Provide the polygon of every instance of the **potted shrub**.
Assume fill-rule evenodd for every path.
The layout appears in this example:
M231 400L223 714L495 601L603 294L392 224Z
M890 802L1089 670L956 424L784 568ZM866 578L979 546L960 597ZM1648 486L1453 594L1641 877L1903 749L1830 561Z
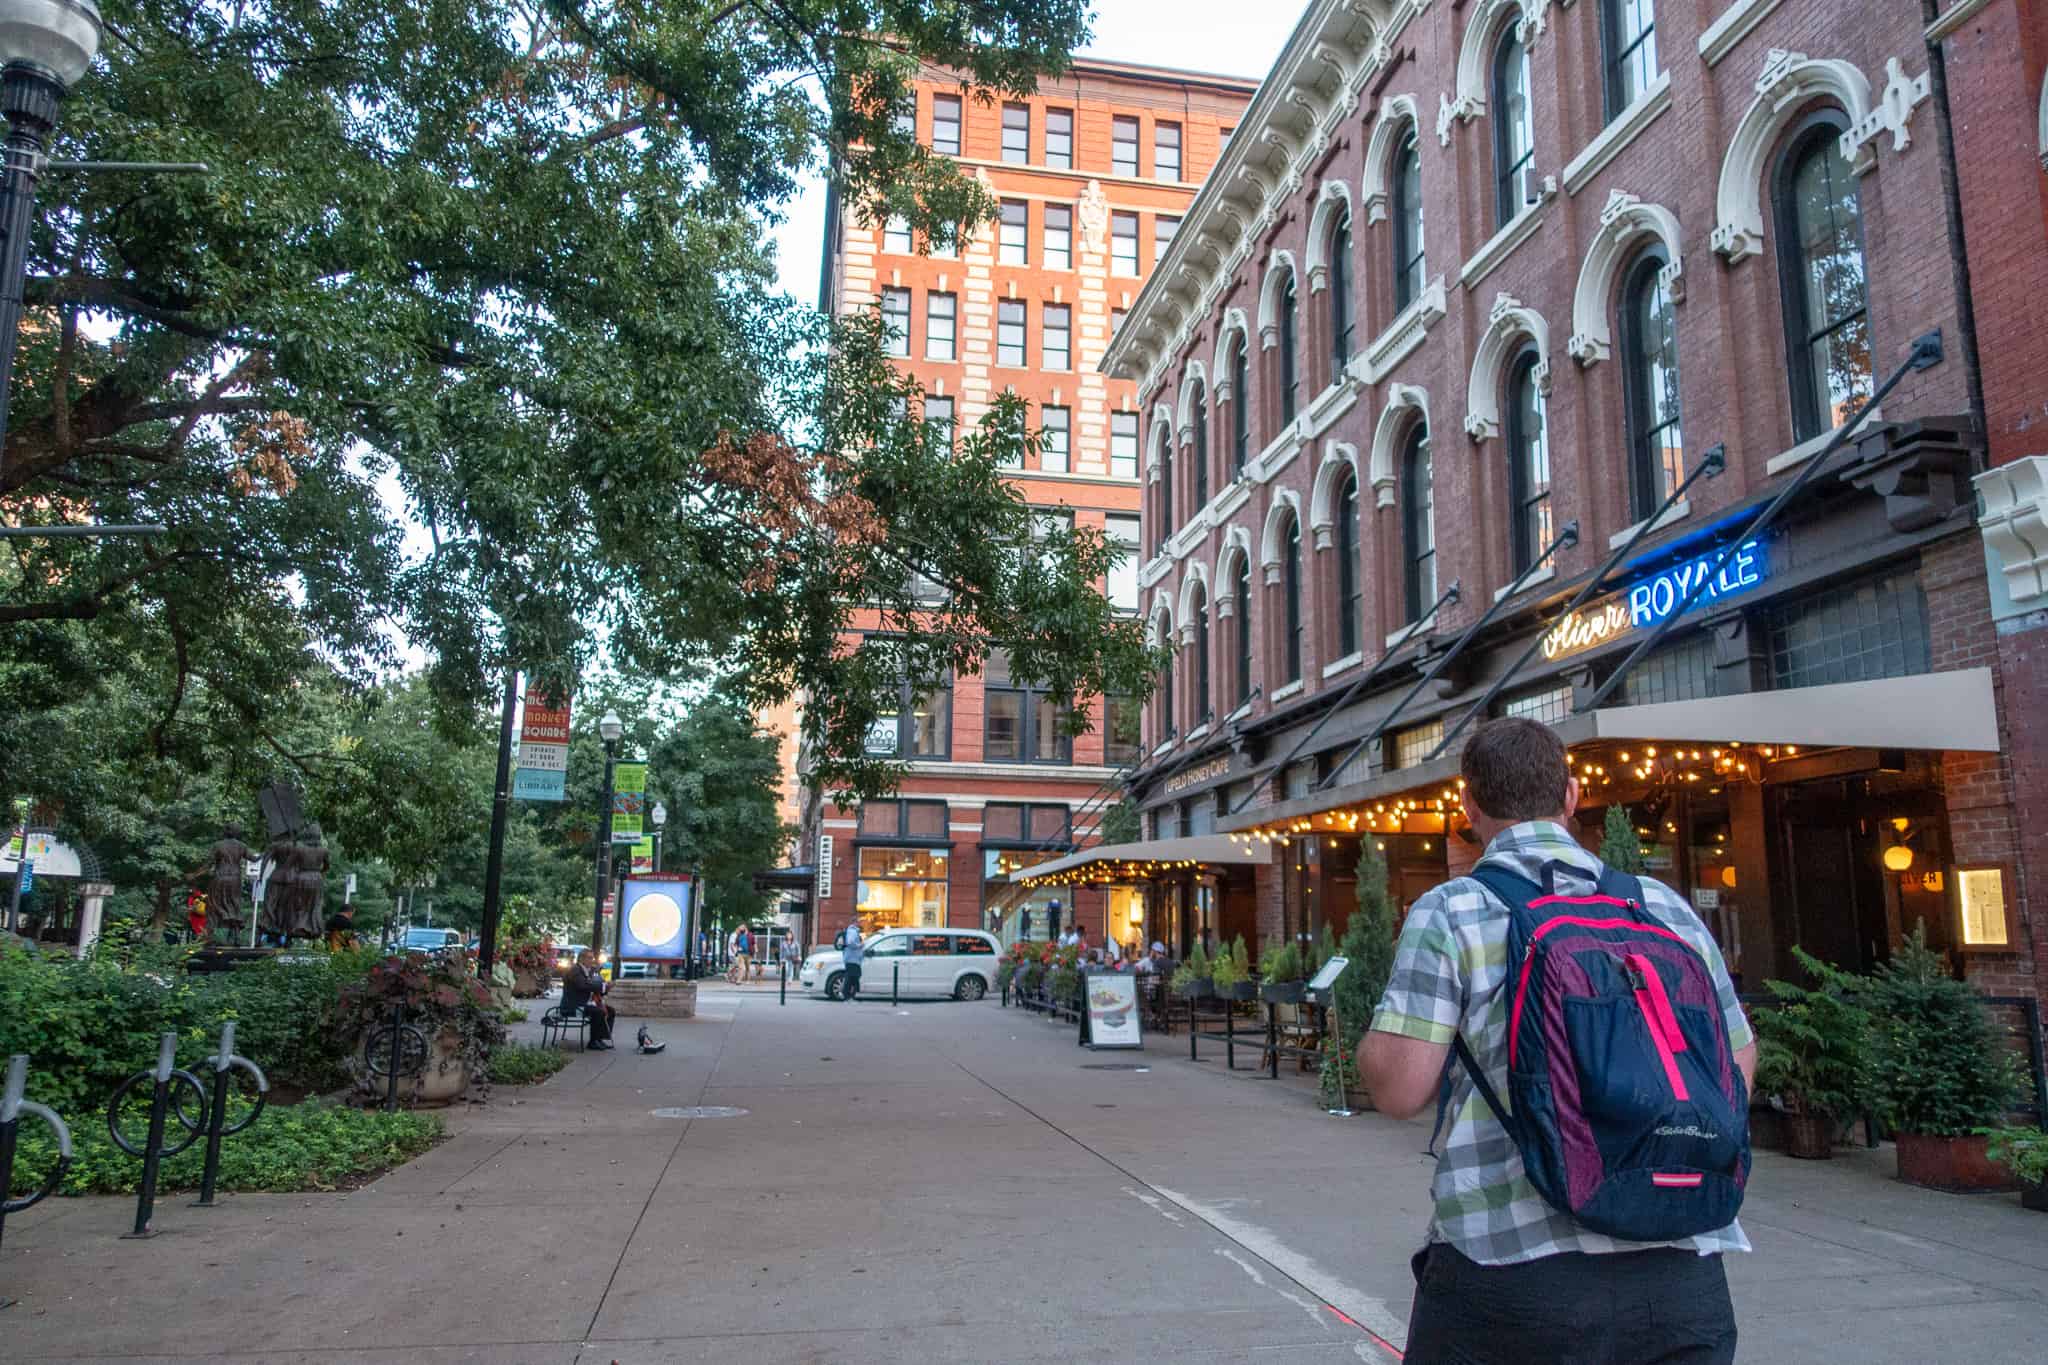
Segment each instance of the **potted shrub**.
M1242 935L1238 935L1234 940L1230 950L1232 962L1232 985L1230 994L1226 998L1238 1001L1252 1001L1258 998L1259 982L1251 967L1249 955ZM1219 977L1217 989L1219 996L1224 994Z
M1388 868L1375 838L1362 838L1357 880L1356 909L1350 914L1338 954L1347 959L1347 965L1330 989L1330 1005L1336 1015L1334 1040L1326 1036L1318 1094L1326 1108L1372 1107L1370 1096L1362 1092L1356 1065L1356 1050L1390 978L1396 939L1395 910L1388 889Z
M1788 1155L1806 1159L1831 1158L1834 1134L1841 1122L1869 1103L1870 1041L1873 1023L1869 1012L1850 998L1859 983L1794 947L1795 959L1821 983L1813 990L1779 980L1765 981L1777 1004L1755 1011L1751 1020L1759 1042L1755 1087L1757 1095L1776 1097L1786 1117Z
M513 993L516 998L534 998L543 994L552 977L556 953L555 946L549 939L526 939L517 943L502 958L514 975Z
M1236 961L1231 951L1226 948L1218 952L1211 965L1209 980L1212 994L1221 1000L1233 1000L1237 998L1236 989L1241 979Z
M1300 1003L1304 993L1301 951L1291 942L1261 954L1262 979L1261 998L1270 1003Z
M2048 1133L2038 1128L2014 1128L1987 1129L1987 1156L2011 1173L2021 1184L2023 1206L2034 1211L2048 1212Z
M1897 1133L1898 1177L1909 1182L1947 1190L2011 1188L2011 1176L1987 1157L1985 1129L2001 1125L2020 1088L2016 1058L2002 1043L1977 992L1950 973L1945 955L1926 946L1923 923L1871 977L1865 1002L1879 1023L1872 1079L1885 1117Z
M394 955L373 966L362 979L342 989L336 1008L336 1027L350 1050L349 1066L366 1092L376 1088L363 1053L364 1040L390 1023L395 1005L404 1005L406 1023L422 1030L428 1041L428 1055L420 1074L411 1080L414 1102L445 1103L461 1097L472 1081L485 1082L490 1052L508 1037L487 987L470 973L465 954L441 958L413 954Z
M1198 941L1188 958L1177 966L1170 979L1169 985L1174 992L1185 997L1204 998L1213 993L1213 969L1205 949Z

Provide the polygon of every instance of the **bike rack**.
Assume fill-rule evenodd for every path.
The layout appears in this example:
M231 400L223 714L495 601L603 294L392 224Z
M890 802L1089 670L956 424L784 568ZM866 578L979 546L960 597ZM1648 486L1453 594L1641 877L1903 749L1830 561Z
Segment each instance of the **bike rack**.
M201 1136L202 1128L186 1120L181 1102L175 1108L186 1131L183 1141L168 1147L165 1140L166 1118L174 1109L170 1098L173 1084L189 1088L201 1113L207 1104L205 1090L198 1078L176 1067L177 1033L161 1033L159 1057L155 1068L133 1074L116 1090L109 1102L107 1117L109 1136L122 1150L143 1160L144 1166L133 1230L121 1235L130 1240L154 1236L151 1224L162 1158L181 1153ZM120 1120L122 1101L130 1090L145 1083L152 1086L146 1137L139 1148L122 1130Z
M0 1234L4 1234L5 1216L25 1211L56 1191L73 1157L69 1128L51 1108L24 1098L29 1056L15 1053L9 1060L5 1076L4 1089L0 1089ZM42 1188L18 1198L6 1198L11 1187L21 1116L25 1114L39 1119L51 1129L57 1140L59 1157ZM0 1308L6 1307L11 1300L0 1299Z
M365 1040L365 1059L369 1073L386 1077L386 1096L384 1106L386 1112L397 1112L400 1077L420 1075L424 1071L429 1049L425 1033L418 1027L405 1022L405 1008L402 1002L394 1004L390 1023L370 1033Z
M211 1107L205 1122L207 1144L200 1196L191 1207L214 1207L221 1141L224 1137L241 1132L253 1124L267 1106L268 1092L267 1077L255 1062L234 1052L236 1022L227 1020L223 1025L219 1049L213 1060L215 1073ZM255 1106L233 1126L226 1123L227 1102L233 1070L244 1070L254 1078L257 1089ZM188 1122L181 1109L179 1113L180 1122Z

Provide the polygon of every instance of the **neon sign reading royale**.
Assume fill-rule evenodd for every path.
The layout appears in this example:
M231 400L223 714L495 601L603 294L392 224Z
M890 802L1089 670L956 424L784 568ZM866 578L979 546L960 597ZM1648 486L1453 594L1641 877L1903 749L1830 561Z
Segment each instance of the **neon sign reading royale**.
M1768 560L1761 542L1752 540L1736 549L1716 573L1713 566L1720 550L1714 550L1647 576L1623 592L1604 598L1561 618L1542 639L1542 654L1553 661L1601 645L1637 629L1652 628L1670 616L1693 589L1705 581L1693 607L1745 592L1769 576Z

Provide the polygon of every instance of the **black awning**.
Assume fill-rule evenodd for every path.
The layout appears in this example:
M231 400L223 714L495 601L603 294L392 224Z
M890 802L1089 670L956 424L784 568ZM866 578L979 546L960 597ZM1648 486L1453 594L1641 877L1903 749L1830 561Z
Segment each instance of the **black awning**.
M813 864L802 865L756 871L751 879L756 890L808 890L815 886L817 877L817 867Z

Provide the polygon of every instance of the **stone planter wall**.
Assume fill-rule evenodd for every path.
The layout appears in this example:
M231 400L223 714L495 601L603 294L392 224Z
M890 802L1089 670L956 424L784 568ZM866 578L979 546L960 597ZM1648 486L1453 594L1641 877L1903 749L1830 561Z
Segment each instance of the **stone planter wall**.
M693 1018L697 1011L697 981L661 978L633 978L613 982L604 998L621 1018Z

